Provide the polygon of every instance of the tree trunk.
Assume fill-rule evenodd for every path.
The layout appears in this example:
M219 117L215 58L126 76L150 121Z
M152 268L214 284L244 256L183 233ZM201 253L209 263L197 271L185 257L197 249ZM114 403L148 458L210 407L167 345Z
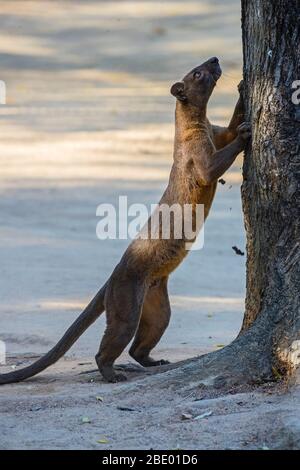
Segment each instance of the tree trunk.
M297 195L297 187L299 179L300 147L300 105L293 103L292 96L295 91L292 87L293 82L300 79L300 43L299 0L242 0L242 19L244 62L245 100L248 119L252 126L252 142L245 154L242 191L243 206L247 239L247 282L246 309L242 329L237 339L224 349L172 366L177 368L151 378L150 386L185 388L191 389L201 383L206 386L224 388L243 383L256 383L293 374L300 361L300 343L299 262L300 257L299 242L299 217Z
M300 79L300 7L299 0L242 0L242 18L244 61L245 99L247 104L247 117L252 124L252 148L247 150L245 157L242 196L247 238L247 281L246 310L243 323L242 331L248 329L255 320L261 324L261 341L269 341L274 364L281 362L285 369L293 368L296 364L300 348L299 257L299 198L297 193L299 178L300 148L300 105L294 104L292 98L294 91L292 87L293 82Z

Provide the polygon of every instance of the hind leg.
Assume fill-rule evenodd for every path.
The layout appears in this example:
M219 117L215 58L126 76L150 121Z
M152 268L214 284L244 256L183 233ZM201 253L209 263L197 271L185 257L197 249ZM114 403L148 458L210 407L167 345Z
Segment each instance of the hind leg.
M120 280L113 280L107 289L107 293L105 303L107 318L107 327L100 345L100 347L95 359L98 366L99 370L105 379L110 382L116 382L126 380L125 374L118 374L114 371L113 364L129 343L135 334L140 318L144 294L144 288L143 284L135 279L127 278Z
M149 288L147 292L144 300L140 322L134 341L129 352L132 357L138 362L145 367L165 364L169 361L161 360L156 361L150 357L150 353L159 341L163 334L169 323L171 312L168 295L167 286L167 278L165 278L160 280L158 285Z

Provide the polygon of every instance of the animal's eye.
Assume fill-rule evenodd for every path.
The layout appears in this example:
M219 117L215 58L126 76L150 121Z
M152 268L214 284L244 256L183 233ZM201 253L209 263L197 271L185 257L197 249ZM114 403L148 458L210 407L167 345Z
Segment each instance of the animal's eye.
M194 73L194 78L199 79L201 79L203 75L203 72L199 71L198 71Z

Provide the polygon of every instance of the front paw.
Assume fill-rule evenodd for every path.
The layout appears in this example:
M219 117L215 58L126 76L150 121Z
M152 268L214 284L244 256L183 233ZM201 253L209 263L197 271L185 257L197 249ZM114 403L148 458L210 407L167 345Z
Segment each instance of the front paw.
M250 140L251 136L251 127L249 123L245 122L242 122L237 128L238 135L239 139L246 143Z

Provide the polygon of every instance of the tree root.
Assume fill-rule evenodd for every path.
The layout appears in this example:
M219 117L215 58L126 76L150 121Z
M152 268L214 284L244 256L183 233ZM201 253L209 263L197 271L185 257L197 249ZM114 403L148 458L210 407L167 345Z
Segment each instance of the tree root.
M186 392L198 388L212 389L226 392L226 390L242 386L251 386L278 380L278 378L274 372L270 345L267 337L262 341L256 326L236 338L231 344L220 350L174 364L158 368L149 375L130 383L121 385L120 390L133 391L138 388L142 387L162 390L165 389Z

